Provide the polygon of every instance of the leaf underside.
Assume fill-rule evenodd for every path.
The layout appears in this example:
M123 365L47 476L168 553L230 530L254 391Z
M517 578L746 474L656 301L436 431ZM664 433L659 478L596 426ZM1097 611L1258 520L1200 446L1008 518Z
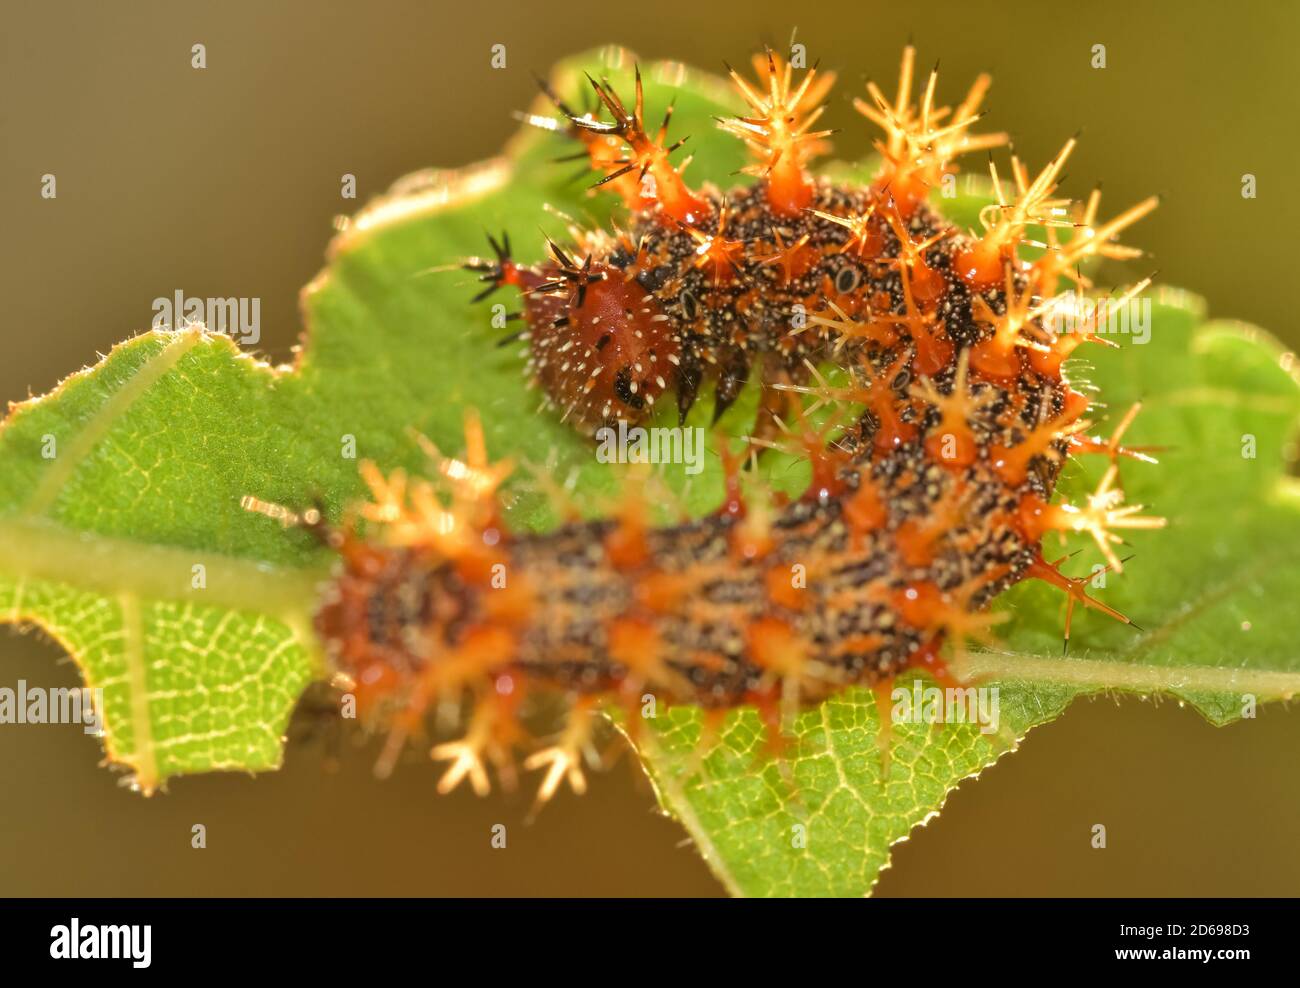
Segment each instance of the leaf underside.
M333 518L362 492L349 445L384 468L425 469L417 434L449 452L460 450L464 408L480 410L492 455L542 464L561 479L576 470L578 501L592 512L619 482L572 430L538 408L538 394L524 389L519 351L495 346L487 306L471 307L468 275L434 270L485 250L484 230L509 229L521 259L541 256L542 231L562 239L567 222L542 204L585 224L608 222L614 209L551 159L570 149L554 136L532 131L515 138L504 157L460 173L421 172L357 215L331 245L329 267L304 291L305 347L296 367L271 369L220 336L196 330L138 335L46 396L14 407L0 436L0 619L41 625L75 657L88 686L103 688L106 753L147 793L178 774L278 767L287 720L306 684L328 674L310 628L315 595L330 561L309 537L239 508L244 494L296 507L321 497ZM1296 613L1283 605L1300 595L1300 571L1287 557L1300 540L1300 487L1286 472L1300 401L1292 360L1262 330L1205 319L1202 302L1185 292L1154 292L1149 343L1081 348L1070 372L1098 389L1100 428L1138 398L1146 403L1126 442L1164 446L1160 465L1124 464L1127 498L1171 519L1170 529L1135 536L1132 560L1096 594L1142 625L1140 631L1089 613L1076 614L1070 654L1062 655L1060 599L1047 586L1021 585L997 602L1012 612L999 647L970 658L983 686L999 686L1001 732L985 733L977 724L894 725L890 774L882 779L876 704L863 691L850 691L798 718L782 764L764 758L756 714L733 711L716 746L698 754L701 720L691 707L662 711L639 744L658 794L732 893L753 895L860 895L869 891L896 841L939 810L948 792L1085 693L1109 689L1175 695L1219 725L1240 717L1244 697L1287 698L1300 687ZM728 185L745 161L740 143L716 130L710 118L739 109L718 79L656 65L645 72L648 116L676 97L675 134L691 134L691 180ZM573 59L556 70L557 89L576 95L583 70L630 88L631 56L611 49ZM721 470L712 454L703 474L687 483L670 468L665 476L694 512L710 510L721 498ZM554 522L547 500L520 474L507 515L515 528L542 528ZM798 493L807 466L775 454L761 466L771 486ZM1093 488L1101 464L1075 462L1061 486L1076 499ZM935 203L968 227L986 200L977 191ZM728 433L744 434L754 418L753 391L722 418ZM1075 542L1056 554L1083 547L1066 571L1084 575L1098 556ZM704 396L691 423L706 425L711 402ZM839 165L838 175L863 175L863 166Z

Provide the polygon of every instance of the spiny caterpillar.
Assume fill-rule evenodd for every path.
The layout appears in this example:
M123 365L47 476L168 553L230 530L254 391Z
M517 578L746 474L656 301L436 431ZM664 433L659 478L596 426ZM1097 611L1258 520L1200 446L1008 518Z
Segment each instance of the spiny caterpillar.
M992 599L1019 580L1042 579L1067 594L1066 639L1076 603L1128 622L1043 555L1042 538L1051 531L1088 533L1116 572L1118 530L1160 527L1164 521L1123 502L1117 460L1146 455L1120 443L1137 407L1122 416L1109 440L1089 435L1092 399L1072 387L1062 363L1108 316L1105 304L1071 333L1057 333L1048 318L1062 283L1091 287L1079 266L1088 259L1138 256L1114 238L1157 204L1152 198L1104 223L1097 221L1098 193L1076 206L1055 191L1073 140L1035 177L1013 156L1008 184L990 163L995 202L982 213L979 233L961 233L926 202L961 154L1003 146L1006 135L972 133L989 80L982 75L956 109L936 105L936 74L913 101L914 51L908 47L892 102L872 83L856 107L881 130L879 174L865 187L834 184L807 170L829 133L814 128L833 77L814 68L801 76L770 51L755 58L758 86L731 72L750 115L719 122L752 150L754 184L727 191L688 188L666 142L667 118L654 137L646 130L640 74L630 109L606 82L590 81L608 118L574 112L548 91L562 118L529 115L530 122L574 136L630 214L618 232L573 230L573 243L533 266L512 259L508 239L493 244L497 257L465 262L487 285L479 299L507 284L521 290L531 373L559 412L585 433L614 422L640 422L669 391L685 417L706 378L716 381L716 413L726 409L755 371L764 386L751 444L794 452L811 463L811 482L802 496L782 503L741 495L739 458L724 450L728 494L714 514L675 525L653 525L643 496L632 493L612 518L569 522L546 534L511 533L503 525L497 494L511 467L489 461L477 420L469 416L464 458L437 457L432 481L363 469L374 499L357 510L370 525L327 530L342 563L316 618L316 627L359 703L392 725L390 754L438 707L471 708L464 739L433 746L432 758L451 762L438 788L488 790L488 763L509 776L524 701L545 693L568 700L567 722L555 743L529 755L524 767L546 770L538 798L547 800L564 780L583 790L582 761L599 703L622 704L634 728L642 696L705 708L710 722L739 705L756 707L774 738L786 717L853 684L887 693L897 674L923 668L944 686L969 641L987 641L1001 614L987 612ZM1080 505L1052 501L1058 475L1070 455L1100 453L1111 461L1096 491ZM1035 260L1020 258L1031 227L1045 231ZM1147 286L1149 278L1111 304L1123 304Z

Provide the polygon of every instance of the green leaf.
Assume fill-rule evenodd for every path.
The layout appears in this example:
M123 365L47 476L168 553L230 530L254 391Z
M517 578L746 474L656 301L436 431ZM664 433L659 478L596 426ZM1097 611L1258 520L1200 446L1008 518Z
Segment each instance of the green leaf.
M798 718L786 765L762 761L758 717L750 711L732 715L720 744L699 764L700 717L692 710L673 710L642 748L661 800L686 826L720 880L736 895L860 895L870 891L894 844L940 809L950 789L998 759L1032 727L1055 719L1076 696L1103 690L1169 694L1193 705L1216 725L1237 720L1250 702L1289 698L1300 691L1299 622L1285 604L1300 594L1300 572L1289 560L1300 540L1300 482L1282 473L1284 450L1292 450L1300 398L1292 357L1258 329L1225 322L1205 322L1200 300L1168 289L1154 295L1150 343L1090 354L1096 366L1086 373L1114 412L1141 398L1145 404L1125 443L1165 445L1159 466L1124 464L1128 499L1157 510L1172 521L1165 531L1140 533L1132 539L1135 557L1096 594L1143 626L1141 632L1094 614L1076 614L1069 655L1062 655L1061 594L1042 584L1018 586L996 603L1011 612L1001 649L973 654L967 668L981 686L998 692L1001 732L985 733L977 723L892 724L892 762L886 778L876 743L880 725L873 696L853 690ZM1093 489L1101 464L1074 467L1061 486L1077 500ZM1088 549L1066 567L1072 575L1085 575L1100 555ZM896 687L909 690L931 686L930 681L900 677ZM1253 435L1257 456L1242 456Z
M521 355L495 346L488 307L470 308L470 276L433 270L486 250L485 231L508 227L521 257L540 253L544 230L562 238L569 220L543 211L543 204L585 222L606 222L612 211L608 196L592 197L554 157L571 149L552 135L530 128L512 142L508 156L459 173L431 171L411 176L352 220L330 246L329 266L303 293L307 343L296 367L274 369L239 351L229 338L196 330L146 333L116 347L100 364L71 376L49 395L13 407L0 435L0 620L41 624L78 661L88 687L103 689L106 752L147 793L176 775L222 769L259 770L278 766L288 717L307 682L326 674L311 627L316 591L330 560L310 539L240 509L243 496L299 507L321 497L333 518L361 494L358 458L418 472L428 466L417 433L450 451L461 449L465 408L481 411L491 452L550 466L561 477L576 469L588 505L616 484L573 430L537 411L537 396L523 387ZM679 112L702 131L713 115L736 110L722 84L664 64L648 72L647 97L655 108L677 95ZM613 47L560 68L555 83L577 101L585 69L630 82L631 60ZM692 169L701 178L722 182L743 163L743 150L728 140ZM523 489L507 516L517 528L546 524L551 508L540 493ZM692 504L714 502L721 484L714 477L691 492Z
M0 617L41 623L75 656L90 686L104 688L107 753L147 791L177 775L220 769L260 770L278 765L287 717L306 683L326 674L310 625L316 590L330 560L307 536L240 509L244 495L297 507L321 497L333 518L361 493L355 454L389 468L423 469L419 433L450 452L460 449L464 408L480 410L491 453L544 465L559 478L576 471L580 503L593 512L617 481L573 431L537 409L537 395L524 389L518 352L495 347L488 303L472 308L467 276L438 270L485 249L484 231L508 228L521 259L541 255L542 232L563 235L567 222L605 223L613 208L550 160L568 149L552 135L527 130L511 143L506 156L462 173L421 172L363 210L333 241L328 268L304 291L305 347L296 367L271 369L228 341L196 330L139 335L44 398L15 407L0 436ZM1012 611L1003 649L971 656L970 667L999 689L1001 733L985 735L974 725L896 725L890 774L883 779L874 702L854 691L801 716L783 765L762 759L756 716L737 711L712 749L697 753L701 723L691 708L668 710L642 738L643 755L664 807L684 824L722 881L737 894L863 894L870 889L894 842L939 809L947 793L1083 693L1103 688L1172 693L1220 724L1240 715L1242 693L1276 699L1300 687L1295 620L1283 609L1300 579L1283 555L1300 534L1300 496L1281 466L1300 408L1300 388L1274 343L1257 330L1205 321L1199 301L1165 290L1155 295L1150 343L1114 351L1085 346L1091 380L1116 414L1139 396L1147 403L1126 441L1168 446L1160 466L1125 465L1128 498L1172 519L1170 529L1134 537L1136 556L1099 596L1140 622L1143 632L1080 612L1069 656L1061 655L1059 603L1046 587L1019 587L999 603ZM691 180L728 185L744 160L741 145L715 129L710 117L739 109L720 81L670 65L646 69L649 116L677 97L674 134L691 134ZM580 101L583 69L629 87L630 56L611 49L564 64L555 79L565 96ZM552 523L548 502L521 473L507 517L516 529ZM721 473L713 460L681 495L692 511L711 509L721 496ZM807 466L773 455L762 466L774 486L800 491ZM755 411L752 390L722 420L729 432L745 432ZM1064 479L1074 494L1088 491L1101 465L1091 463ZM985 199L940 201L965 226ZM1241 456L1246 433L1256 437L1256 458ZM1092 558L1084 553L1068 565L1085 574ZM693 413L706 425L708 398Z

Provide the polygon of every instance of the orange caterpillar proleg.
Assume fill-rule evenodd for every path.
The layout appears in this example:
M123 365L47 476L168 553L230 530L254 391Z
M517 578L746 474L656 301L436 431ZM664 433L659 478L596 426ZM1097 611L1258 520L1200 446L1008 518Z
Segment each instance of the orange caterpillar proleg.
M1035 178L1013 157L1009 182L993 176L997 202L983 213L979 237L959 232L927 204L927 195L963 153L1001 146L1004 135L971 133L988 80L982 77L957 108L936 106L934 75L913 102L913 51L908 48L895 100L871 86L857 107L884 131L881 173L865 187L832 184L807 171L827 135L813 128L832 77L812 70L801 77L770 53L756 59L758 85L735 77L751 115L721 124L751 147L756 184L728 191L689 188L668 158L674 147L645 131L639 75L631 109L604 83L592 81L609 120L576 115L555 99L565 119L548 125L576 136L631 212L623 232L581 232L537 266L518 263L503 240L494 259L469 261L491 291L506 284L522 291L532 374L560 413L586 433L614 421L640 422L668 392L685 416L706 378L716 380L717 413L729 406L756 368L765 387L753 444L785 448L812 461L812 482L803 496L781 506L742 498L731 453L727 497L716 513L684 524L656 527L635 498L613 519L565 524L547 535L511 533L503 526L495 495L509 468L491 463L472 415L465 459L441 459L433 483L365 470L374 500L360 509L370 523L364 540L349 526L330 535L342 554L341 570L317 616L317 628L364 708L384 711L398 739L418 730L435 706L472 707L464 740L434 746L433 757L450 762L441 789L465 781L485 792L488 762L509 773L522 701L542 691L569 698L572 713L556 741L525 759L525 768L544 769L543 799L566 780L577 789L598 701L639 708L642 696L717 710L754 705L769 725L852 684L881 689L909 667L949 680L944 654L991 635L990 600L1025 577L1048 581L1078 603L1126 621L1043 557L1042 538L1051 531L1088 532L1117 572L1116 531L1163 524L1123 501L1116 465L1130 412L1108 440L1088 435L1090 400L1071 386L1062 363L1091 330L1058 336L1044 318L1063 278L1087 286L1077 267L1085 258L1134 256L1113 238L1155 206L1153 199L1099 224L1095 194L1081 210L1056 195L1056 182L1074 141ZM1097 491L1080 506L1052 501L1059 470L1073 453L1102 453L1112 461ZM1047 250L1031 264L1016 253L1031 225L1046 229ZM812 406L834 406L833 425L814 426ZM843 381L830 385L820 369L831 362Z

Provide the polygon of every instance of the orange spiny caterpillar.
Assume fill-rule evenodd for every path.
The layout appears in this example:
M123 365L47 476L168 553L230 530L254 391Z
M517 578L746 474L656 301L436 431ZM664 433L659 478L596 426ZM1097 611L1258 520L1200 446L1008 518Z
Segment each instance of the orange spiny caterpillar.
M722 123L753 149L755 184L727 192L688 188L669 158L665 124L653 139L644 128L640 78L630 111L607 84L591 81L612 122L573 113L556 98L564 123L632 212L622 233L576 232L573 249L551 244L551 260L532 266L515 263L504 240L492 260L470 260L491 291L506 284L523 290L532 371L553 402L581 429L640 418L671 389L684 416L706 373L717 375L718 410L731 403L757 363L765 389L753 445L782 447L810 460L813 480L803 496L778 506L743 498L730 454L728 496L716 513L684 524L655 526L636 497L610 519L570 522L545 535L508 532L496 499L509 466L491 463L472 415L464 459L439 458L434 483L364 469L374 499L359 511L372 526L363 537L351 524L328 533L343 562L317 617L317 629L364 709L384 711L396 742L417 731L434 707L472 708L464 740L433 746L433 758L450 760L443 790L465 780L485 792L489 762L509 773L524 701L542 692L570 699L571 717L556 743L529 756L524 766L545 769L544 799L566 779L577 789L597 701L637 707L643 694L718 711L752 704L769 722L854 684L883 690L908 667L948 680L942 649L989 637L997 617L985 612L993 598L1021 579L1045 579L1078 603L1127 621L1044 558L1041 540L1050 530L1088 532L1117 572L1116 530L1157 527L1164 522L1124 503L1117 472L1132 408L1108 441L1088 435L1090 399L1072 387L1062 363L1076 346L1095 337L1095 321L1060 334L1046 318L1063 277L1087 284L1076 268L1086 256L1131 257L1113 238L1155 206L1153 199L1098 225L1096 194L1079 210L1057 195L1056 183L1073 141L1035 178L1013 157L1011 192L993 172L996 201L981 217L982 235L964 235L928 206L925 196L964 152L998 147L1004 135L971 133L988 80L982 77L956 109L936 106L934 74L913 103L913 50L907 48L895 101L871 85L858 109L884 130L881 173L866 187L837 185L812 176L805 166L827 136L812 129L830 78L810 70L797 84L791 67L770 53L756 59L760 87L735 77L752 115ZM1112 461L1095 493L1079 506L1052 501L1061 466L1074 453L1102 453ZM1031 263L1018 255L1030 226L1046 229L1046 251ZM837 408L831 426L813 426L808 403ZM830 385L819 368L829 362L842 371L843 384Z
M899 338L911 345L916 372L936 375L952 360L953 347L980 344L971 357L976 368L1005 378L1017 374L1023 347L1048 350L1037 312L1023 310L990 341L977 322L981 313L1011 300L1055 295L1056 283L1088 256L1129 257L1137 253L1112 239L1156 206L1151 198L1107 223L1097 224L1097 193L1078 211L1056 194L1056 184L1074 140L1034 179L1012 158L1013 196L992 170L997 200L981 218L986 230L978 237L963 236L925 201L960 155L1004 145L1005 134L972 134L989 80L982 76L956 109L936 105L936 77L932 72L918 105L912 102L914 52L905 50L897 98L891 102L872 83L857 108L886 132L876 146L884 162L874 182L860 188L816 178L806 164L826 147L827 131L813 130L834 76L812 68L797 82L792 67L770 52L755 58L758 86L731 72L751 115L719 122L754 152L756 184L723 192L712 186L690 189L669 157L683 143L666 144L668 116L653 138L647 130L640 73L630 109L607 82L590 81L609 120L575 112L544 86L563 119L527 115L528 121L573 135L603 177L596 185L615 191L630 211L624 230L573 230L569 248L551 242L549 259L532 265L515 262L506 242L492 241L496 257L465 262L487 284L476 301L507 284L522 291L530 371L549 400L581 430L644 419L664 392L673 391L682 417L691 408L705 379L716 379L715 417L733 403L756 367L764 384L805 382L807 364L825 361L847 336L887 346ZM1030 225L1045 227L1048 250L1031 266L1015 255ZM769 387L757 429L770 437L773 415L789 416L789 395ZM1062 227L1074 234L1063 244L1057 236Z

